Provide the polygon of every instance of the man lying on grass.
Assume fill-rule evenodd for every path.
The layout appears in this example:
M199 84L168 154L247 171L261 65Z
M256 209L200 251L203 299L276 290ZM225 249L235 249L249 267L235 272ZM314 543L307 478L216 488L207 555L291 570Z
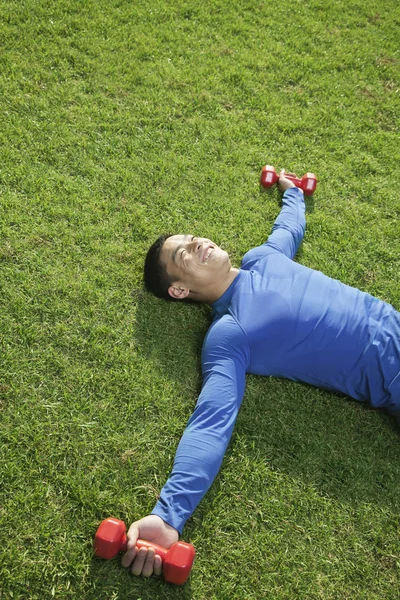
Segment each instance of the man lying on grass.
M177 540L186 522L216 477L229 441L244 393L246 373L283 377L343 393L355 399L386 410L398 417L400 413L400 314L389 304L293 261L305 231L305 207L302 193L281 171L279 183L283 196L283 206L266 243L249 251L244 257L240 270L233 267L227 253L209 240L191 235L161 236L149 250L145 265L145 280L147 288L158 296L178 300L189 299L211 304L213 320L204 342L202 353L203 386L196 406L178 446L172 472L151 515L132 524L128 533L128 549L121 562L136 575L161 574L161 560L152 549L135 549L137 537L168 547Z

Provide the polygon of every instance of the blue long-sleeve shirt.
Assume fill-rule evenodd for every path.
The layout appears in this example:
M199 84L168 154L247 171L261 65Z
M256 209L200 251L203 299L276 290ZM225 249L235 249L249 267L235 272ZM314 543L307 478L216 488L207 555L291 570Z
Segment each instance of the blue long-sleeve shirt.
M305 208L302 191L292 187L283 195L283 206L266 243L249 251L244 257L238 274L228 289L212 306L212 323L204 341L202 353L203 386L195 409L188 423L178 447L172 472L153 511L180 532L215 478L229 442L244 393L246 373L283 377L336 391L394 412L400 410L400 314L389 304L293 261L305 231Z

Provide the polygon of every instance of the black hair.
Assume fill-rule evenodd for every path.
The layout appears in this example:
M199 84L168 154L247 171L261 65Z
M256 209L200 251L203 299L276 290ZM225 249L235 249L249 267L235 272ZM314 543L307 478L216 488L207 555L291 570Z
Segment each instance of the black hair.
M148 251L146 256L144 268L144 278L146 289L158 297L168 300L174 300L168 292L168 288L173 284L172 278L168 275L166 265L161 260L161 252L164 242L173 234L163 234L157 238Z

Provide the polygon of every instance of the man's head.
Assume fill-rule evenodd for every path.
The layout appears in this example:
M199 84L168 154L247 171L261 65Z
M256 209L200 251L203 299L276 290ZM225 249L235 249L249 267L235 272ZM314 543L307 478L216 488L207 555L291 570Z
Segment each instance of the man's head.
M166 299L172 299L168 292L168 289L172 283L165 266L161 259L161 251L164 243L170 236L170 234L163 234L157 238L148 251L146 256L144 268L144 279L147 290L158 297Z
M237 270L232 268L228 254L207 238L202 238L191 235L164 235L159 237L149 250L145 262L145 281L147 289L162 298L177 300L188 299L202 302L211 303L219 298L237 274Z

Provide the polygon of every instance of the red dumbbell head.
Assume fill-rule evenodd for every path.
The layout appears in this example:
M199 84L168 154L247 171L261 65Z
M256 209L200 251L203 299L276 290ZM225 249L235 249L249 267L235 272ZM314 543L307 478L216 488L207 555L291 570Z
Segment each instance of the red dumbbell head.
M302 178L302 186L301 186L304 192L304 194L308 196L313 194L315 190L317 185L317 181L316 177L312 172L311 174L310 172L305 174Z
M267 166L264 166L261 172L260 182L263 187L268 188L274 185L279 180L279 176L278 176L274 167L270 165L265 165Z
M195 549L193 545L178 541L169 550L163 565L163 574L165 579L171 583L178 584L183 584L189 577L195 556Z
M95 535L94 544L95 555L108 560L113 558L120 552L126 550L126 527L123 521L111 517L102 521Z

